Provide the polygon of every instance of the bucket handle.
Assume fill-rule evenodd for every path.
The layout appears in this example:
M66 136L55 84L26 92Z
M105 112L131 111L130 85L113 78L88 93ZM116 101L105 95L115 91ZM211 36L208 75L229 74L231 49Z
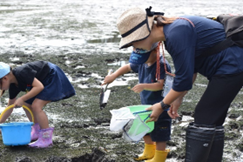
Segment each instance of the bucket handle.
M147 114L149 115L144 119L144 122L149 118L151 114Z
M145 110L141 111L135 112L133 114L135 115L140 113L149 112L153 112L150 110ZM147 114L149 115L143 120L144 122L149 118L151 114Z
M135 112L132 114L137 114L147 112L153 112L150 110L144 110L142 111Z
M23 105L22 107L27 110L28 110L31 115L33 124L34 122L34 117L32 112L27 106ZM5 110L1 113L0 118L1 119L3 114L8 110L15 107L14 106L13 104L11 105L4 109Z

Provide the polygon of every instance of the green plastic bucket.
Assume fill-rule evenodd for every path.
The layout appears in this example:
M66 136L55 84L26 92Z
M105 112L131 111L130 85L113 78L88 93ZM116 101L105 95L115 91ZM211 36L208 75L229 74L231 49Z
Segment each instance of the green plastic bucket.
M149 132L146 133L148 133L152 132L154 129L154 122L150 122L146 123L146 120L148 120L150 115L153 112L151 111L144 110L147 108L153 105L134 105L132 106L127 106L134 115L138 115L141 119L149 128L150 129ZM130 129L132 132L135 129L137 129L137 122L133 122L133 124ZM137 132L138 130L138 133L143 131L145 130L139 130L138 128Z

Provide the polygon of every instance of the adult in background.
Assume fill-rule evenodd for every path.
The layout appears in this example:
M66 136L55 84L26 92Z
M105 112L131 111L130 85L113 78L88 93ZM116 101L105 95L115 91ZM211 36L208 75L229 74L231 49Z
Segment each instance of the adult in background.
M206 89L195 109L194 122L190 123L186 131L186 162L221 162L223 153L224 143L224 131L223 124L225 120L229 106L242 87L243 83L243 48L236 46L232 46L216 54L206 57L200 57L203 53L203 51L211 47L225 39L225 33L223 25L215 21L203 17L195 16L186 16L170 18L165 17L156 12L152 12L151 7L145 10L138 8L132 8L124 12L119 18L117 22L117 26L122 38L121 39L119 47L124 48L131 46L145 50L149 50L153 43L160 41L164 42L166 49L172 57L175 68L175 76L172 88L162 101L153 105L149 110L153 110L151 117L151 121L156 121L161 113L170 106L169 114L173 119L179 116L177 112L183 97L187 91L191 89L198 72L206 77L209 81Z

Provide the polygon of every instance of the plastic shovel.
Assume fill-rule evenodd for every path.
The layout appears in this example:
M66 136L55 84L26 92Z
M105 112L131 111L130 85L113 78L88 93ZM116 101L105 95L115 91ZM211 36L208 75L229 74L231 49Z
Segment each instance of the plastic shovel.
M108 101L110 94L111 90L107 90L107 88L109 84L107 84L104 89L103 87L102 87L100 95L100 108L101 110L104 109ZM109 75L114 71L111 69L109 70L108 71L108 75Z

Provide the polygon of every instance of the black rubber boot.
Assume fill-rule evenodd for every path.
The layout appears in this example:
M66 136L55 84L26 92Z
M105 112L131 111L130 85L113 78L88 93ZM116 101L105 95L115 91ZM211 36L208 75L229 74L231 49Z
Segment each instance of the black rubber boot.
M214 126L206 125L199 125L194 123L190 123L186 131L186 156L185 161L188 162L207 162L208 157L210 153L211 147L214 139L215 133L215 128Z
M223 126L220 126L216 127L216 132L213 143L211 149L208 160L206 161L209 162L221 162L222 160L223 153L224 143L224 128Z

